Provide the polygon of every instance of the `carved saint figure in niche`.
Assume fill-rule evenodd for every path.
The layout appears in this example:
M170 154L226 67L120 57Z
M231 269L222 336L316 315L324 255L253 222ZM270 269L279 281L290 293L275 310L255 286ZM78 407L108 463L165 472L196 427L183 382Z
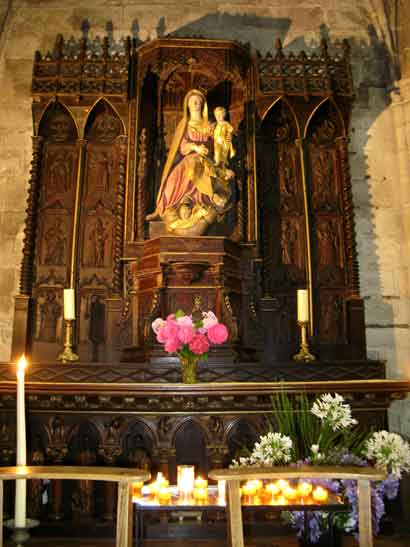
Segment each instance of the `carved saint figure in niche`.
M105 267L105 247L108 234L106 227L103 222L101 218L97 218L93 228L90 230L89 237L90 246L89 249L89 257L87 265L97 267Z
M48 186L49 194L61 194L67 192L70 186L70 171L71 159L66 152L58 152L55 156L51 158L48 170Z
M337 295L327 294L323 294L321 298L321 308L320 331L322 340L328 343L335 343L339 341L342 333L343 314L341 298Z
M329 210L334 209L335 205L334 186L334 179L335 175L332 155L328 149L319 149L318 153L314 155L312 168L313 170L314 188L313 193L313 199L316 209Z
M319 245L319 265L323 267L334 267L341 268L339 249L340 251L339 238L338 225L330 220L324 222L318 227L317 234Z
M148 215L147 220L162 219L165 223L169 232L179 235L200 235L204 233L210 224L222 220L226 211L232 207L231 199L232 195L231 182L234 176L234 172L223 166L217 166L212 159L213 153L214 128L208 121L207 103L204 94L197 90L190 90L184 99L183 118L177 127L163 172L154 213Z
M85 318L89 320L88 338L91 343L91 362L99 362L99 346L104 343L105 337L105 305L101 300L101 296L94 294L90 298L88 304Z
M49 128L49 140L56 142L64 142L69 140L71 136L71 125L69 119L67 119L67 116L61 113L57 115L50 121Z
M279 147L279 170L280 192L280 198L281 206L284 212L289 212L296 209L298 204L297 202L296 187L296 178L294 158L294 149L291 150L285 145Z
M293 264L298 264L297 248L298 230L297 225L291 220L287 220L282 223L281 240L281 248L282 264L292 265Z
M54 222L54 224L49 227L45 233L44 239L45 239L46 250L44 259L44 263L48 265L53 265L60 266L64 265L66 250L66 238L62 226L62 220L57 217Z
M56 298L55 293L47 293L45 300L40 306L40 319L39 340L46 342L56 342L57 321L61 314L62 309Z
M108 151L103 151L95 154L90 154L90 172L93 171L93 181L92 190L93 192L98 191L106 193L110 193L114 164L112 153Z
M112 142L115 138L119 136L121 132L121 123L119 119L115 116L109 112L105 112L98 117L94 125L93 135L95 139L101 142Z

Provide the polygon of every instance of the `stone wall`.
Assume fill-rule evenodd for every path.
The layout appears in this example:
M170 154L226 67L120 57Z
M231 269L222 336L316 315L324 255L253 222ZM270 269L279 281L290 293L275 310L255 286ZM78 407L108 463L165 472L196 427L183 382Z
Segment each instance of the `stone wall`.
M117 0L25 0L5 1L0 2L0 112L0 361L9 358L14 295L17 291L27 182L31 155L31 111L30 86L33 55L36 48L44 51L53 47L56 34L81 36L84 19L88 19L90 36L104 34L107 23L112 25L114 37L132 34L142 39L170 33L187 36L234 39L251 42L253 47L265 51L272 49L275 39L280 36L287 48L298 50L317 46L322 36L332 40L348 38L352 45L354 73L357 95L352 121L351 160L361 275L362 293L366 300L369 356L387 358L389 376L410 376L409 342L409 269L410 217L407 213L410 198L409 191L410 95L405 84L393 91L392 83L399 75L398 33L410 19L408 0L391 0L387 9L384 0L274 0L237 0L233 2L217 2L210 0L137 0L133 1ZM391 413L392 427L410 434L410 403L398 403ZM403 41L402 63L406 76L410 76L409 59L410 44L407 36ZM402 10L401 27L397 22L396 7Z

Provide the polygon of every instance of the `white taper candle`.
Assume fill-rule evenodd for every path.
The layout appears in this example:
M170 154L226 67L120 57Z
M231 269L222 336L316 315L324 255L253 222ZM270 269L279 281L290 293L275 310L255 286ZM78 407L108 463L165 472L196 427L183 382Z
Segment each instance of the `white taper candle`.
M75 320L75 294L74 289L70 288L68 289L64 289L64 319L67 320Z
M297 320L300 322L309 322L309 306L308 289L297 289Z
M17 421L16 426L17 435L16 460L16 465L26 465L26 432L25 409L25 376L26 360L24 354L20 359L17 366L17 398L16 417ZM26 480L16 480L15 509L15 528L25 528L26 524Z

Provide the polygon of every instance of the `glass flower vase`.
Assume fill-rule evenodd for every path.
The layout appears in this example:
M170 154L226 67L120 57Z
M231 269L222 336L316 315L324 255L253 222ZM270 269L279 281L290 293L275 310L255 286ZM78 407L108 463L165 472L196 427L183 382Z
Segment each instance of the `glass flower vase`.
M185 356L179 355L180 363L181 363L182 381L185 384L192 384L196 383L196 370L199 359L199 356L191 356L187 357Z

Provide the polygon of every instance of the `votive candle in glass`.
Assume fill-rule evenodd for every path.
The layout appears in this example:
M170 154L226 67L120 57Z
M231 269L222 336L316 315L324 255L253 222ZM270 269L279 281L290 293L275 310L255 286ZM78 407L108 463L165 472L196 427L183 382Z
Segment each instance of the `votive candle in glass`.
M188 465L179 465L177 468L177 488L179 493L183 495L187 496L191 495L194 489L195 473L194 466Z
M328 497L328 491L324 488L320 486L318 486L313 490L312 495L313 499L317 502L318 502L322 503L327 501Z
M272 498L276 496L280 493L280 489L277 483L269 483L265 486L265 490L272 496Z
M159 502L168 502L171 498L171 491L169 487L170 486L161 486L158 491L158 498Z
M300 482L297 487L297 489L298 493L301 498L305 498L309 496L311 494L313 487L311 483L307 482L303 481L305 482Z
M283 490L283 496L289 501L295 501L297 498L298 494L296 489L291 486L289 486Z
M207 488L208 486L208 481L199 476L195 479L194 484L194 488Z
M202 488L197 487L199 488L194 488L193 495L194 499L201 501L206 500L208 496L208 493L207 488Z

